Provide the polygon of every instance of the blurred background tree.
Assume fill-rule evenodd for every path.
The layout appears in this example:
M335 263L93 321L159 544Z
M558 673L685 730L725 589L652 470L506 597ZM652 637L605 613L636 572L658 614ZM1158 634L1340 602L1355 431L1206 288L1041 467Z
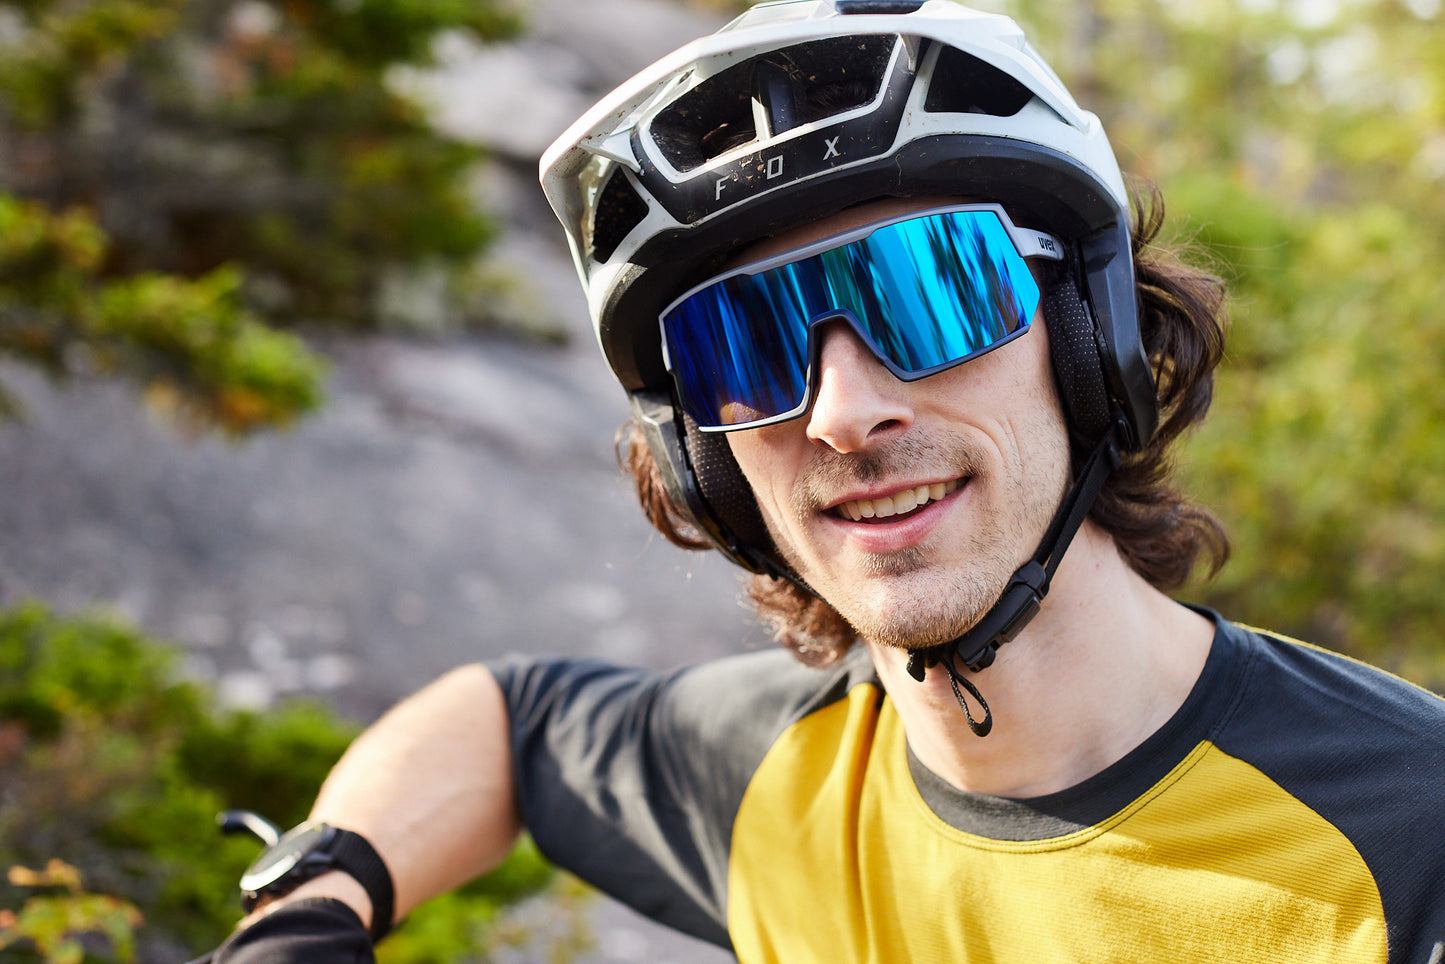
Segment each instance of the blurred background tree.
M468 191L467 177L481 152L434 133L419 108L388 87L387 72L400 64L426 65L437 32L460 29L486 41L514 33L517 18L492 0L240 0L25 0L0 4L0 349L60 374L93 371L134 373L147 385L152 400L238 432L285 422L319 404L322 364L297 338L276 328L303 324L363 328L385 322L390 291L429 284L453 315L464 319L483 311L471 270L493 232Z

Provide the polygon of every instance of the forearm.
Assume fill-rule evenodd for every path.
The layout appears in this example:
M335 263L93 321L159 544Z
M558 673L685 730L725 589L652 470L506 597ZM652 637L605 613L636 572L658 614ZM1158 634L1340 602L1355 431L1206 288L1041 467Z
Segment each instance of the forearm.
M491 869L507 855L520 829L514 803L506 708L502 692L489 672L478 665L456 669L396 706L354 742L325 781L310 816L364 835L379 852L390 871L395 891L395 916L398 920L416 905ZM343 874L329 874L305 884L275 906L310 896L331 896L345 901L369 923L370 905L362 888Z

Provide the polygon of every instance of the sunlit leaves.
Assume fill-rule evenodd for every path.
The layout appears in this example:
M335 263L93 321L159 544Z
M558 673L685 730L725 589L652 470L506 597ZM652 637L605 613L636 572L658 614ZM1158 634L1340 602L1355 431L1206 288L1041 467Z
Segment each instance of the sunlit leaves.
M166 400L174 412L239 433L285 423L320 404L323 363L293 335L268 327L242 303L242 273L225 267L195 279L153 272L111 279L100 271L109 243L90 212L77 207L53 216L43 205L0 194L0 350L63 371L82 365L88 370L128 372L144 379L156 400Z
M10 868L7 875L9 883L17 887L55 891L28 897L18 911L0 910L0 952L7 948L32 947L46 964L81 964L86 955L81 938L90 935L104 937L113 959L122 963L134 960L134 931L143 919L132 904L114 897L85 893L79 870L59 860L51 859L43 870L38 871L18 865Z
M0 249L0 351L63 374L119 373L137 378L154 407L237 434L288 422L319 404L323 369L317 357L279 327L373 327L387 320L382 280L425 271L445 275L448 317L437 328L479 321L486 307L466 297L467 280L493 231L467 188L481 151L436 135L420 110L387 83L391 67L427 61L437 32L457 29L487 40L516 30L516 15L489 0L27 0L0 4ZM0 386L0 416L17 407Z

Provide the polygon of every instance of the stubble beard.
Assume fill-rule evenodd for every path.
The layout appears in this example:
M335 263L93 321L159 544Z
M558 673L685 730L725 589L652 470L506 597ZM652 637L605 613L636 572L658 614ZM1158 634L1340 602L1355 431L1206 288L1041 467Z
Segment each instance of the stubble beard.
M890 647L909 649L928 647L958 637L978 622L1000 598L1012 574L1037 548L1027 542L1027 522L1042 510L1051 515L1058 502L1048 505L1036 495L1031 499L1018 473L1011 473L993 511L987 513L963 536L963 547L915 546L892 553L863 555L857 572L834 577L816 562L810 565L796 548L774 533L774 541L790 565L812 584L864 639ZM813 517L831 494L855 482L870 483L888 477L901 477L920 466L968 478L968 486L985 485L981 477L986 460L976 443L965 437L937 441L905 437L883 450L854 456L821 449L799 478L790 508L800 524ZM948 559L935 558L940 550L948 551Z

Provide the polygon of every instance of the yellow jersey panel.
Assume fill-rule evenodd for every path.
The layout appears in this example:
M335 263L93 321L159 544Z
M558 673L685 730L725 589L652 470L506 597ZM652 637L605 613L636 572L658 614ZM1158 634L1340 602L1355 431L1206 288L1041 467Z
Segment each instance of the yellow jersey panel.
M1076 964L1111 961L1385 962L1387 951L1384 911L1371 872L1345 835L1252 766L1203 741L1158 783L1113 816L1061 836L1035 840L1000 840L960 831L933 813L914 785L900 720L875 686L865 685L795 724L772 745L744 795L733 830L728 890L728 928L741 964L798 964L809 961Z

